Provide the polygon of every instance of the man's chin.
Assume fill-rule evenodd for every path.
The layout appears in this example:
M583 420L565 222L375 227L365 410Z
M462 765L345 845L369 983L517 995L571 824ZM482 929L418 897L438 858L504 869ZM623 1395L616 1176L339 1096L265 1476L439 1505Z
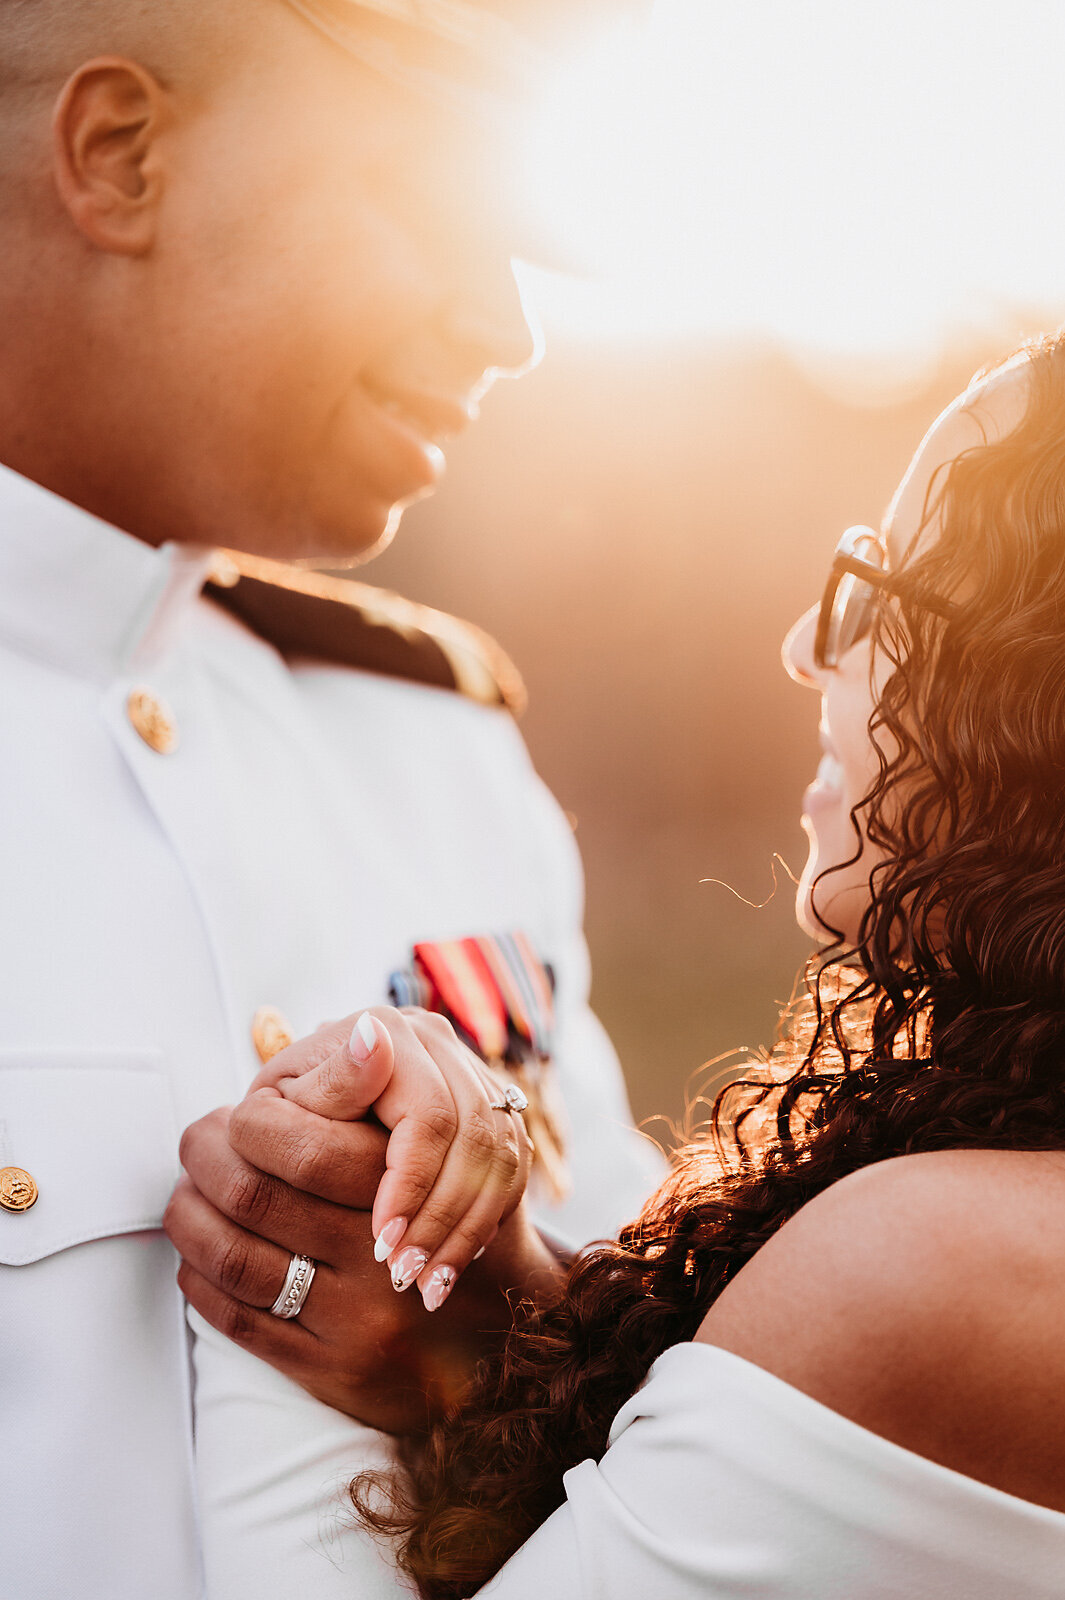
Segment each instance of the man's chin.
M396 502L380 501L373 505L363 505L358 520L347 514L347 503L339 509L332 505L326 514L316 518L291 539L289 551L279 557L300 565L310 565L336 570L360 567L383 553L390 545L408 508L433 494L436 486L431 484Z
M382 553L390 544L399 525L406 502L400 505L364 508L358 520L334 513L327 518L314 517L298 523L234 530L229 541L232 548L257 556L305 567L339 570L358 567Z
M324 557L319 558L319 565L331 565L334 569L355 568L372 561L390 546L399 527L406 504L394 506L390 511L383 529L375 541L355 552L338 553L328 558Z

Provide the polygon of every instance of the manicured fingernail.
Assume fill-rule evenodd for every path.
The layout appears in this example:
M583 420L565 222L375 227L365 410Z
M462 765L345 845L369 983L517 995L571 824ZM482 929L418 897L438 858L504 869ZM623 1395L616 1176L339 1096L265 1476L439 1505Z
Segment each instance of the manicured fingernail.
M408 1225L406 1218L398 1217L392 1219L384 1225L376 1239L374 1247L374 1257L377 1262L383 1262L399 1243Z
M442 1305L450 1293L455 1281L456 1275L453 1269L447 1266L441 1266L433 1269L423 1290L423 1298L427 1311L434 1312Z
M352 1031L349 1043L350 1054L359 1062L367 1060L377 1046L378 1038L375 1020L368 1012L364 1012L358 1019Z
M407 1290L416 1279L427 1263L428 1257L425 1252L414 1247L408 1247L401 1251L392 1263L391 1276L393 1287L398 1291Z

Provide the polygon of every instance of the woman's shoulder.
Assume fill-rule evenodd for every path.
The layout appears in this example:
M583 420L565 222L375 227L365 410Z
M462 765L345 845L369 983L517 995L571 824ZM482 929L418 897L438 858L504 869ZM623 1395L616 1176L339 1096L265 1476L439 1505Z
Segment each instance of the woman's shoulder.
M1065 1509L1065 1153L961 1150L910 1155L869 1166L840 1180L801 1209L746 1265L715 1303L696 1337L760 1366L843 1416L929 1459L1037 1503Z
M959 1306L967 1295L991 1318L1008 1285L1031 1294L1065 1295L1065 1152L961 1149L911 1154L875 1163L852 1172L811 1199L758 1252L723 1293L710 1316L736 1316L754 1293L762 1301L766 1288L788 1282L793 1306L797 1295L833 1299L877 1306L878 1317L890 1310L903 1319L918 1314L922 1306L940 1307L942 1292L949 1287L950 1304Z

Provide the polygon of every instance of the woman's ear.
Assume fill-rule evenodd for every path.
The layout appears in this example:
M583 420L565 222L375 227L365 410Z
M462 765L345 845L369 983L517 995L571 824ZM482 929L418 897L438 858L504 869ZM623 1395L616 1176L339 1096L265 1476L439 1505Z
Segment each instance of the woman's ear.
M62 202L78 229L97 249L108 253L132 256L145 254L154 242L162 183L161 164L157 158L158 139L167 122L167 96L156 80L139 65L120 58L101 57L82 64L65 85L56 104L53 119L53 157L56 186Z

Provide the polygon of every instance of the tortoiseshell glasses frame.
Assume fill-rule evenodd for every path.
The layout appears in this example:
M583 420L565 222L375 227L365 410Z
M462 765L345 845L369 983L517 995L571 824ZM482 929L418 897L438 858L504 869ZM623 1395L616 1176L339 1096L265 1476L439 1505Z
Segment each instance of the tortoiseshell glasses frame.
M880 535L871 527L859 525L847 529L839 540L820 605L814 644L814 659L818 669L827 670L835 668L842 656L870 632L878 605L889 595L901 596L948 621L956 615L958 609L953 603L923 592L917 592L904 574L893 574L886 568L886 550Z

